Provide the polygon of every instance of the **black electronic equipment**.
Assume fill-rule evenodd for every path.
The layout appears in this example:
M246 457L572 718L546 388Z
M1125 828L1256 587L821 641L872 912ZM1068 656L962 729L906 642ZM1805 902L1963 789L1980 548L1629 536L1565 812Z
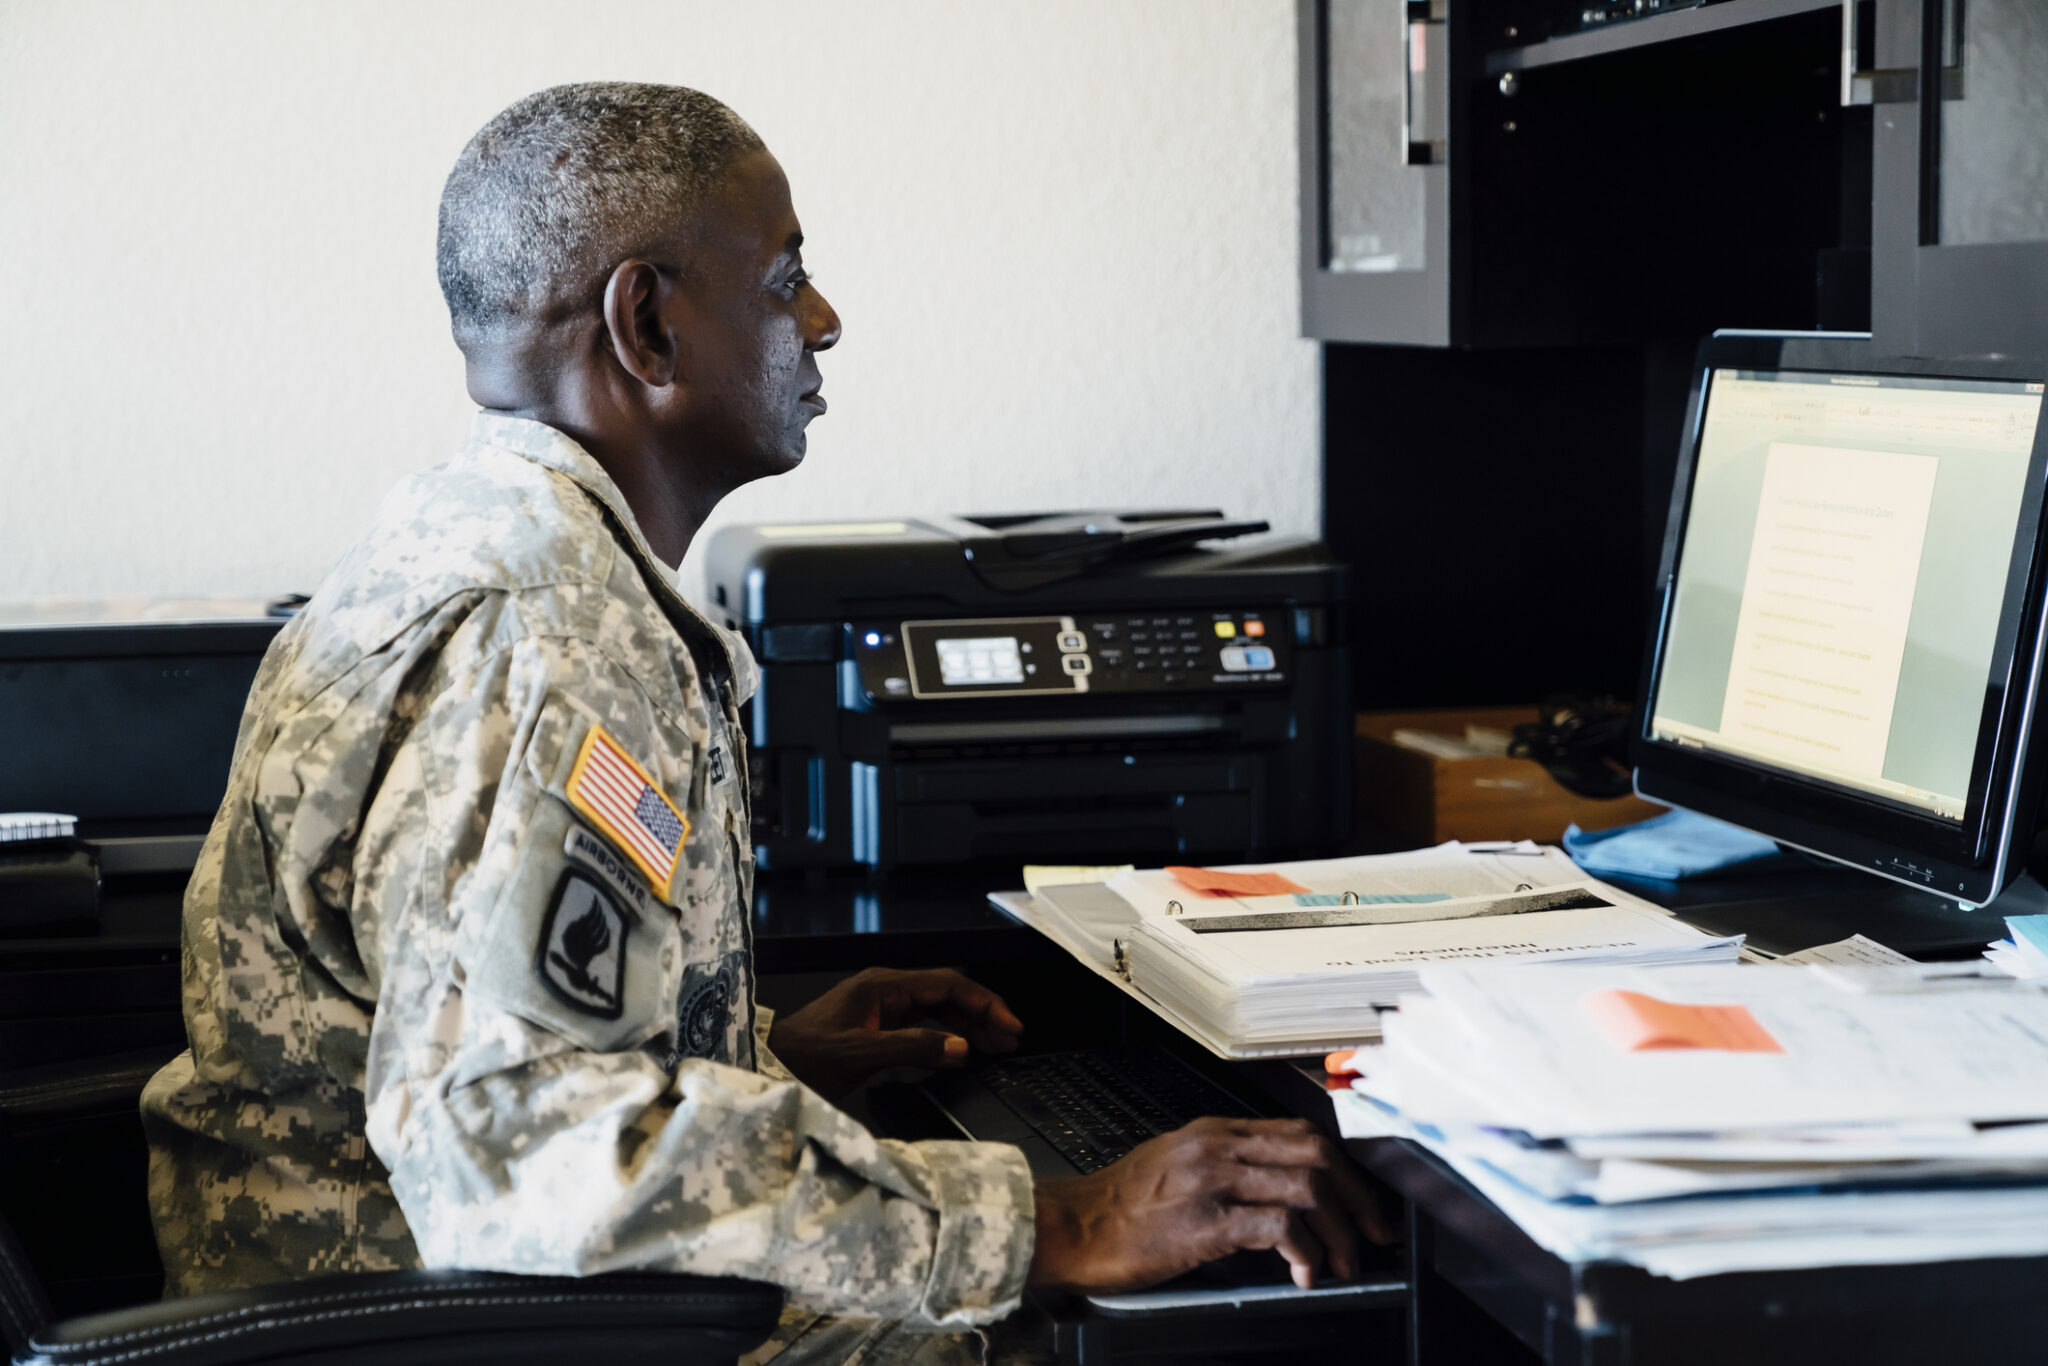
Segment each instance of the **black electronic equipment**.
M1658 580L1661 608L1642 683L1642 720L1631 745L1641 794L1715 815L1783 842L1974 906L1989 901L2021 874L2036 827L2045 759L2035 735L2048 633L2042 618L2048 559L2043 490L2048 451L2039 420L2048 364L2018 360L1882 360L1862 335L1717 332L1701 347Z
M1124 512L723 528L711 541L706 570L714 600L755 649L764 679L749 716L757 849L763 868L914 865L997 860L1041 862L1259 858L1327 852L1348 832L1349 738L1347 656L1339 632L1346 577L1317 541L1285 539L1226 549L1215 542L1266 530L1265 523L1225 521L1218 512Z
M262 616L260 604L245 619L34 624L0 629L0 811L51 811L77 817L77 835L97 850L101 872L110 873L189 870L225 791L236 733L258 665L283 621Z
M1257 1118L1251 1109L1167 1050L1157 1045L1132 1049L1097 1049L993 1059L968 1070L937 1075L920 1086L925 1096L959 1134L974 1140L1008 1142L1022 1149L1035 1177L1054 1178L1091 1173L1121 1158L1139 1144L1204 1117Z

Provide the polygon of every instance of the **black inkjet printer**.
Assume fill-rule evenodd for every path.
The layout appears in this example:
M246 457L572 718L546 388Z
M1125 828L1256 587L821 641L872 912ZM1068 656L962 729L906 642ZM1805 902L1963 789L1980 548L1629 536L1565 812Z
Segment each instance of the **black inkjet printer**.
M1209 511L1127 511L726 527L712 537L705 569L714 601L755 650L764 676L749 717L757 853L763 869L912 866L962 862L1233 861L1312 855L1333 849L1348 833L1350 753L1348 654L1341 636L1347 573L1316 540L1268 538L1237 548L1222 544L1269 528Z

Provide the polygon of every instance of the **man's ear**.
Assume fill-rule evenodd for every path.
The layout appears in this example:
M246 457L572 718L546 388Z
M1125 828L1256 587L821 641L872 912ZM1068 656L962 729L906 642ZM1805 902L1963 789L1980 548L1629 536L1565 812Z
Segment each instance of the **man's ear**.
M630 258L617 266L607 281L603 304L603 315L613 356L628 374L651 388L664 388L682 379L683 347L671 315L677 306L686 306L676 280L648 261Z

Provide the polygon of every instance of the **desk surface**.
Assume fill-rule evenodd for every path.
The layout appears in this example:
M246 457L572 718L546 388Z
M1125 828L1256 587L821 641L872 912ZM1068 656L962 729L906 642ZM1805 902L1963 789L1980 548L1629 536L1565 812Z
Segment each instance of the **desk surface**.
M2038 1286L2048 1275L2048 1259L1826 1270L1668 1282L1623 1265L1566 1263L1545 1251L1431 1154L1405 1142L1350 1144L1354 1157L1408 1200L1415 1285L1414 1340L1431 1361L1495 1361L1461 1336L1479 1308L1540 1359L1555 1363L1750 1362L1838 1359L1852 1342L1859 1362L2023 1359L2041 1339ZM760 878L754 916L756 956L764 975L951 963L991 973L1019 967L1051 987L1065 981L1063 953L987 905L988 889L1017 882L1015 872L979 870L872 878L868 874ZM46 1057L54 1017L93 1018L111 1035L77 1029L78 1048L127 1047L143 1014L181 1038L177 985L178 880L145 878L115 885L97 938L0 941L0 1056L17 1042ZM1790 951L1860 933L1922 955L1972 953L2003 930L1995 909L1976 912L1847 870L1816 868L1677 884L1633 883L1632 889L1715 931L1744 930L1773 951ZM1262 1063L1255 1082L1290 1108L1329 1120L1328 1098L1296 1073L1292 1082Z
M865 872L760 876L757 882L753 925L758 966L764 974L849 970L871 965L912 967L1025 959L1055 961L1058 950L990 907L985 894L1022 882L1015 868L910 871L882 879ZM1973 956L2004 932L1999 906L1963 912L1953 902L1846 869L1816 867L1777 873L1700 879L1681 883L1613 881L1715 933L1747 932L1763 949L1788 952L1862 933L1916 957ZM126 962L176 965L183 878L166 874L109 880L100 932L93 936L0 940L0 970Z
M2037 1359L2048 1322L2039 1287L2048 1279L2048 1257L1728 1274L1675 1282L1620 1263L1569 1263L1545 1250L1431 1151L1402 1139L1346 1140L1350 1155L1407 1201L1414 1358L1470 1366L1528 1358L1476 1349L1467 1323L1474 1305L1544 1363L1595 1366L1765 1366L1851 1360L1861 1366L1914 1363L2000 1363ZM1319 1083L1286 1063L1254 1064L1256 1082L1284 1108L1334 1127L1330 1103Z

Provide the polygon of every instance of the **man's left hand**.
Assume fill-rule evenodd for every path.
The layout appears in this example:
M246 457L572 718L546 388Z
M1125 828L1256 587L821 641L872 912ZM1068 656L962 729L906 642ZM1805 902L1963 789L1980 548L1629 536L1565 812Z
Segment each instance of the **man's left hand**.
M800 1080L828 1098L838 1099L888 1067L946 1068L964 1065L971 1048L998 1055L1015 1050L1023 1025L999 996L952 969L905 971L871 967L841 982L803 1008L776 1020L769 1034L769 1048ZM906 1027L929 1017L943 1028Z

